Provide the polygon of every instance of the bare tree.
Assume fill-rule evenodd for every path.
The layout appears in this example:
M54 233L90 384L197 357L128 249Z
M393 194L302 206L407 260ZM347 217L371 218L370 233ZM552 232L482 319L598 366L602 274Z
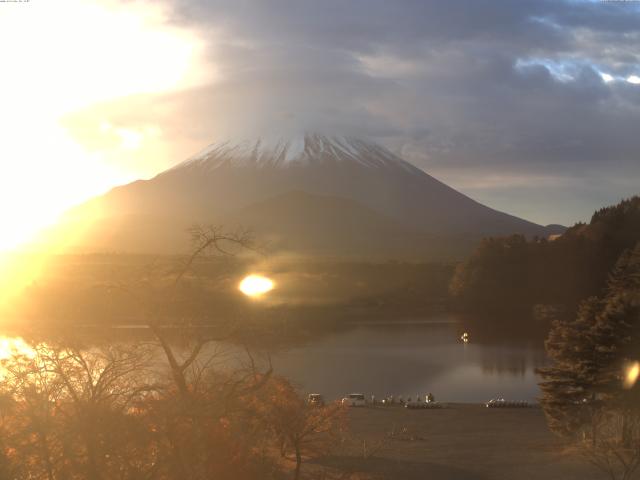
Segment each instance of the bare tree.
M603 472L612 480L628 480L634 477L640 466L640 417L623 413L619 411L606 411L591 419L594 424L586 426L581 440L575 442L570 450L582 456L590 463ZM598 432L596 438L592 434L593 430Z
M10 431L12 448L28 468L24 478L45 478L49 480L60 478L74 478L81 474L89 478L112 478L115 470L124 479L131 470L125 467L132 448L140 439L129 436L135 418L129 413L146 393L153 389L145 377L148 357L140 346L118 345L90 349L50 343L34 344L33 355L16 356L4 362L6 394L15 402Z
M304 455L322 455L327 453L334 447L339 444L346 425L346 415L345 408L338 403L320 407L312 406L306 403L287 380L281 377L273 377L263 392L252 398L252 414L256 419L258 428L266 428L270 430L277 442L281 455L285 455L290 451L294 456L295 460L294 479L299 480Z
M108 285L109 290L123 292L134 300L153 336L153 341L100 342L96 345L80 341L79 337L64 335L56 341L32 341L32 355L18 355L3 362L4 377L0 389L0 471L8 478L36 480L82 479L165 480L178 478L192 480L216 478L270 478L275 471L268 455L269 449L262 445L263 456L258 455L258 441L247 434L250 421L245 403L269 382L273 371L267 354L266 363L258 362L250 348L242 344L243 330L238 321L212 321L200 310L192 309L190 288L198 278L198 270L213 257L233 255L237 250L254 248L250 235L244 231L224 234L223 229L193 227L194 252L171 268L165 269L157 263L146 268L137 281ZM225 355L227 349L242 353L244 359L233 365Z

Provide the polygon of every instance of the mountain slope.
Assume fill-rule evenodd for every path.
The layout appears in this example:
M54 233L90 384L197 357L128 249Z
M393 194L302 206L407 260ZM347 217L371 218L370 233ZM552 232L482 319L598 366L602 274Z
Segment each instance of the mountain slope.
M303 227L299 219L321 216L326 234L343 240L331 242L334 255L349 255L347 246L355 238L365 238L375 229L402 232L399 236L405 239L418 238L476 239L482 236L515 233L545 236L549 233L546 228L487 207L456 191L378 145L354 138L307 135L298 138L215 143L195 156L147 181L140 181L120 187L76 210L72 215L82 220L88 210L101 212L97 232L88 231L81 243L87 247L93 244L114 225L123 234L114 236L112 249L130 251L175 251L174 232L181 232L193 223L237 223L243 219L246 227L265 227L272 221L269 236L289 237L288 247L297 251L311 251L317 235L311 235L315 224L309 220ZM142 240L131 233L144 228L144 217L156 223L154 241ZM393 256L393 249L402 248L390 240L395 236L389 235L385 246L381 240L373 250L385 256ZM351 227L349 235L342 235L348 223ZM351 212L351 220L347 221L347 212ZM300 245L292 245L295 237Z
M313 255L331 256L337 253L354 258L373 258L380 257L404 259L431 258L449 258L455 249L451 248L451 239L442 238L409 228L359 204L352 200L343 198L315 195L300 191L292 191L248 206L234 213L222 223L231 227L250 225L256 237L268 243L268 247L272 251Z

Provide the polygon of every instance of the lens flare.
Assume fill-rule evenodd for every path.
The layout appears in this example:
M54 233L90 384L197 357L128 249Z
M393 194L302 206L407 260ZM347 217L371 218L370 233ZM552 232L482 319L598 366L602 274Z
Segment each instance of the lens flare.
M244 278L239 285L239 290L244 294L250 297L259 297L270 291L274 288L274 282L270 279L264 276L253 274Z
M629 389L633 388L637 381L640 374L640 362L636 361L628 365L626 369L624 378L623 382L623 386L625 389Z

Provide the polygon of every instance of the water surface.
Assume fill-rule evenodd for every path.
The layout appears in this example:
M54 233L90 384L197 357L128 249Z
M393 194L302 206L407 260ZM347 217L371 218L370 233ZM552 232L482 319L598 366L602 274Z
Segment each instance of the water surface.
M469 343L462 343L460 335L464 328L454 317L444 316L427 320L393 321L382 323L365 322L312 335L310 339L291 347L281 347L270 356L275 373L289 378L304 393L321 393L328 399L338 399L349 393L364 393L368 398L374 394L378 400L390 395L407 398L432 392L437 400L448 402L483 402L497 396L513 400L535 401L539 393L535 369L545 364L546 358L540 339L512 338L501 337L498 341L488 328L483 328L485 335L481 336L469 330ZM215 356L214 366L234 368L247 360L245 349L236 346L221 344L211 344L201 352L203 362L208 357ZM142 338L147 344L152 339L145 326L128 326L119 328L111 328L111 332L120 332L117 341L136 342ZM28 346L18 337L1 337L0 342L0 360L13 354L29 352ZM164 368L166 360L159 347L153 363ZM96 334L89 334L90 343L101 343Z
M534 369L545 364L545 354L540 341L522 342L515 341L487 342L476 342L470 331L470 343L460 342L460 326L455 323L431 322L407 322L398 324L360 324L344 331L328 334L313 342L278 353L272 358L275 371L293 380L303 391L322 393L332 400L350 392L360 392L380 398L389 395L408 397L432 392L438 400L456 402L482 402L496 396L502 396L509 399L535 401L539 393Z

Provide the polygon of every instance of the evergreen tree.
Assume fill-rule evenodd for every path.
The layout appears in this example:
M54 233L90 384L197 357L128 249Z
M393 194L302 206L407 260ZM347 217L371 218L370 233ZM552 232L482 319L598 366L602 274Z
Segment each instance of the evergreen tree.
M609 279L605 295L601 299L593 297L583 302L575 319L555 321L545 344L553 365L538 371L543 379L541 383L542 396L541 401L551 430L569 439L588 456L589 460L604 470L613 478L627 479L640 465L640 387L623 388L625 366L640 360L640 241L634 248L621 255Z
M600 406L597 387L600 365L597 347L594 343L592 333L597 320L597 315L601 308L601 301L593 296L582 303L576 319L571 321L558 320L554 322L545 345L549 356L553 361L552 366L542 369L538 372L544 380L540 385L543 394L541 400L550 428L555 432L566 437L574 436L598 414Z
M467 260L459 264L450 284L450 293L464 307L472 309L474 313L516 313L531 312L538 304L553 305L573 316L582 301L591 296L603 296L618 283L628 281L621 278L607 282L609 274L623 252L633 248L640 239L640 196L636 196L612 206L601 209L594 214L589 224L576 224L555 240L536 239L528 240L520 235L485 239ZM630 251L626 260L621 259L616 268L625 268L625 262L630 261L633 255Z

